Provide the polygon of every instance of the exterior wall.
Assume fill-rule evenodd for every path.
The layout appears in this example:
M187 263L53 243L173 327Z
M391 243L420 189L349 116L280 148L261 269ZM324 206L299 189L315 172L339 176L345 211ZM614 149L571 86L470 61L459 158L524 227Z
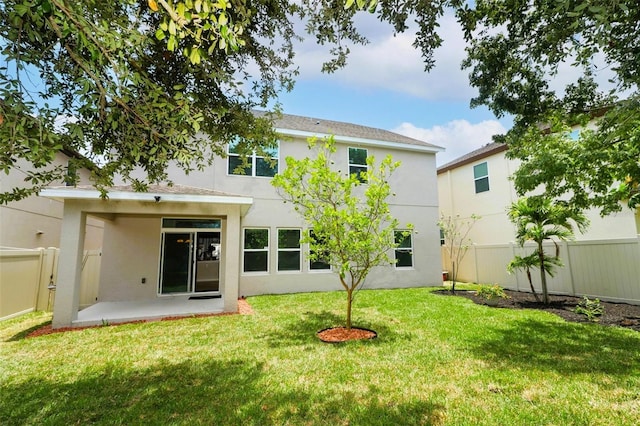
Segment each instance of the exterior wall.
M302 247L303 259L301 272L277 272L277 228L304 228L302 220L280 197L271 183L272 178L228 175L226 158L217 158L212 166L203 171L194 171L187 175L176 166L172 166L168 172L174 183L253 197L254 203L240 222L241 232L236 236L238 244L242 244L242 229L249 227L268 228L270 240L269 249L269 271L265 273L239 273L239 294L246 296L258 294L332 290L342 289L337 275L323 271L309 271L306 252L308 247ZM379 161L389 153L402 164L392 177L390 183L396 196L389 200L394 215L399 219L401 224L412 223L417 232L413 234L414 268L396 270L394 266L376 268L369 276L365 285L369 288L383 288L437 285L441 284L441 258L437 225L438 215L435 166L435 154L410 151L392 150L376 147L362 146ZM133 219L118 219L106 227L104 268L102 286L110 288L102 290L100 300L121 300L118 298L149 297L157 290L159 260L160 228L159 221L153 226L148 218L138 228ZM141 247L145 245L145 261L154 272L145 272L148 284L140 285L141 273L132 271L125 274L122 270L140 268L137 262L123 255L130 264L118 264L106 257L110 247L122 247L128 240L140 238ZM281 141L279 153L279 169L285 168L285 158L289 155L300 159L311 154L304 139ZM338 144L334 158L336 169L348 171L348 147L359 147L354 144ZM236 253L225 253L239 259L238 270L242 271L242 248ZM118 281L127 283L126 291ZM143 233L132 238L131 232ZM222 265L231 266L227 259Z
M98 301L117 301L150 299L155 298L158 292L158 277L160 253L161 227L161 219L157 217L117 216L114 220L105 222L104 249L98 296ZM142 278L146 279L143 285Z
M365 284L366 288L390 288L435 285L440 285L440 252L438 244L436 183L435 174L435 155L404 151L392 151L362 146L379 161L389 153L402 164L390 179L391 186L396 195L389 200L393 215L398 218L401 224L412 223L417 232L413 234L414 269L396 269L392 266L375 268L370 274ZM277 228L304 228L302 221L289 205L284 203L271 185L270 179L241 176L226 176L226 161L222 160L224 175L217 189L230 190L241 188L254 196L255 204L241 222L243 227L268 227L270 236L269 273L241 273L239 292L243 295L332 290L342 289L338 277L331 272L310 271L307 257L308 247L303 247L302 271L298 272L277 272ZM284 167L286 156L302 158L311 154L306 145L306 141L299 140L295 142L282 142L280 146L280 167ZM337 170L348 170L348 148L356 145L338 144L334 159Z
M458 215L462 218L467 218L474 213L482 217L476 224L469 235L471 241L477 244L501 244L515 241L515 227L509 220L506 213L510 204L518 199L513 183L509 178L519 165L517 161L505 159L505 152L500 152L480 160L442 173L438 175L438 186L440 213L446 216ZM621 212L602 218L595 209L585 212L591 223L588 230L583 234L576 232L576 240L583 241L606 239L633 238L637 235L634 216L635 212L625 207ZM487 161L490 185L490 191L476 194L474 186L473 166Z
M63 202L35 196L29 198L4 205L0 205L0 246L22 248L51 247L59 247L60 238ZM7 175L3 175L0 184L0 191L8 191L12 188L23 187L26 174L23 170L27 169L28 165L22 162ZM89 219L87 225L85 247L90 250L101 248L102 238L102 221L94 219ZM69 157L59 151L53 164L66 166ZM87 183L89 179L89 172L85 170L79 170L81 183ZM64 185L64 182L58 182L53 185Z
M469 238L474 242L485 244L496 244L515 239L515 229L506 216L507 207L518 198L509 180L510 173L517 168L517 164L505 158L504 151L491 156L443 173L438 175L438 188L440 213L446 217L459 215L461 219L469 218L473 213L482 217L470 231ZM473 167L487 161L489 180L489 191L475 194Z

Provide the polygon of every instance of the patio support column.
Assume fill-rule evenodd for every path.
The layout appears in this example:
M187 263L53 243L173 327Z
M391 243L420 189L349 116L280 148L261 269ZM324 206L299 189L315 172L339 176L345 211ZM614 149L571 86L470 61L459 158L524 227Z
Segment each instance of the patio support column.
M67 327L72 325L73 320L77 320L79 304L79 297L83 255L86 224L86 212L82 211L80 204L76 203L72 200L65 200L64 205L59 260L55 299L52 324L53 328Z
M235 312L238 308L239 285L240 269L240 258L241 254L240 247L241 236L240 219L240 207L234 206L229 212L227 216L225 227L226 253L225 258L225 281L223 299L224 297L224 312Z

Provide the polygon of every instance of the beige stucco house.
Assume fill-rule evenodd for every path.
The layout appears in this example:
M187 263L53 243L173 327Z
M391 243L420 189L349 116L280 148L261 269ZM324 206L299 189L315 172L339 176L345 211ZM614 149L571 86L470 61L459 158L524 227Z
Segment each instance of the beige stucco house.
M40 247L58 247L60 243L60 235L62 219L63 203L59 200L40 197L34 195L25 199L4 204L0 204L0 248L11 248L30 249ZM31 166L22 160L7 174L0 179L0 191L4 192L27 185L25 181ZM89 219L87 223L85 249L90 250L99 249L102 244L102 221ZM66 167L70 159L78 154L64 149L55 154L51 167ZM76 171L80 183L89 183L89 170L80 169ZM58 185L65 185L62 181Z
M298 242L306 226L288 204L284 204L271 183L273 175L285 165L284 158L290 156L301 158L309 155L306 139L312 136L323 137L334 134L337 145L336 169L355 172L366 166L365 160L369 155L380 159L389 154L403 163L389 182L396 194L390 201L391 210L401 223L412 223L415 229L406 245L396 251L397 264L375 269L367 279L366 288L389 288L439 285L441 281L441 259L437 227L438 207L435 155L441 148L424 142L383 130L339 122L288 115L283 115L276 123L276 129L282 137L272 156L277 162L273 168L263 157L253 155L244 174L237 174L239 158L230 144L227 158L217 158L212 167L186 175L175 166L168 171L174 186L152 186L147 193L136 193L126 186L111 187L108 200L100 199L98 192L89 187L44 189L41 196L64 202L60 260L53 320L54 327L73 326L175 315L236 311L238 297L258 294L321 291L341 289L338 279L326 264L308 262L306 248ZM104 221L103 253L97 304L79 312L79 279L87 217Z
M461 219L467 218L474 214L483 217L471 231L469 237L475 244L498 244L515 240L515 228L506 215L507 209L518 197L510 177L519 167L519 161L506 158L507 145L499 143L491 143L437 168L440 213L445 216L454 216L459 215ZM635 237L640 232L636 229L634 212L625 207L621 212L602 218L596 209L586 212L591 224L584 234L576 233L576 240L581 241Z
M441 215L465 221L474 213L482 218L475 223L468 236L472 243L466 256L460 264L459 280L486 283L498 283L506 288L528 290L529 284L524 272L508 274L505 267L515 255L524 253L515 242L515 226L508 220L507 209L518 197L510 177L518 167L518 161L506 158L507 145L492 143L437 168L439 206ZM560 256L565 265L550 282L550 291L564 294L585 295L606 300L623 301L640 304L640 261L640 209L630 210L625 206L621 212L601 218L596 209L585 212L591 222L588 230L582 234L576 232L575 241L562 244ZM450 261L443 254L443 269L450 269ZM534 285L539 289L538 271L533 274Z

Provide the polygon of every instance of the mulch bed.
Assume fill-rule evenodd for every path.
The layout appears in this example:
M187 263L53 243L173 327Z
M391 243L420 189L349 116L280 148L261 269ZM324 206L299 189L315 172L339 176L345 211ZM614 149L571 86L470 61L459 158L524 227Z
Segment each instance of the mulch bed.
M590 322L585 315L574 312L575 308L584 299L579 297L560 295L549 295L550 303L546 305L536 301L534 295L530 293L505 290L509 298L499 300L495 308L524 309L537 309L553 313L570 322ZM598 323L602 325L623 327L640 332L640 305L634 305L623 303L601 302L604 309L604 314L598 318ZM476 296L474 291L456 290L455 296L468 298L478 304L487 305L485 298ZM440 290L435 293L445 295L453 295L449 290Z
M185 316L174 316L164 317L160 319L148 320L141 320L117 323L106 325L110 327L122 325L158 321L167 321L178 320L188 318L196 318L216 316L241 315L251 315L254 313L252 307L243 297L238 300L238 312L227 312L211 314L197 314ZM91 328L105 327L105 325L99 325L80 327L66 327L53 329L50 323L37 329L26 335L26 338L30 338L45 335L70 331L78 331Z
M377 333L371 330L353 327L349 330L344 327L335 327L322 330L316 333L319 339L324 342L331 343L337 343L355 340L362 340L377 338Z

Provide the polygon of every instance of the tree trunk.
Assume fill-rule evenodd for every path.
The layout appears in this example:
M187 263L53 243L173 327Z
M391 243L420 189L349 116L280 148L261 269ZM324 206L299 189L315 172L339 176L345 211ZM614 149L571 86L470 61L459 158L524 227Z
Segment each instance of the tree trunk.
M456 262L454 261L452 261L452 275L451 277L452 285L451 291L454 295L455 293L455 286L457 278Z
M526 272L527 276L530 286L532 292L534 296L536 301L538 302L540 301L538 296L533 285L532 280L531 272L529 268L527 266Z
M538 253L540 264L541 281L543 296L543 301L545 305L549 305L549 298L547 288L546 276L546 272L544 260L544 254L543 250L542 243L538 243Z
M346 328L347 330L351 330L352 323L351 320L352 309L353 293L353 288L348 288L347 291L347 305L346 324Z

